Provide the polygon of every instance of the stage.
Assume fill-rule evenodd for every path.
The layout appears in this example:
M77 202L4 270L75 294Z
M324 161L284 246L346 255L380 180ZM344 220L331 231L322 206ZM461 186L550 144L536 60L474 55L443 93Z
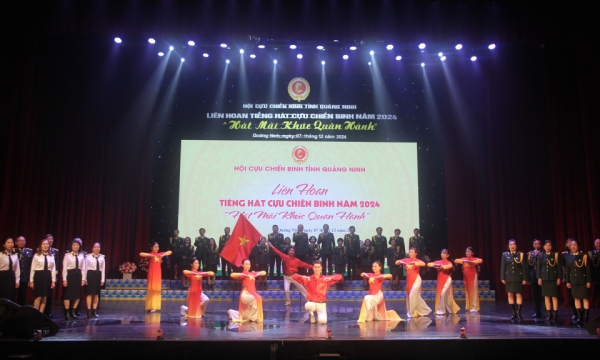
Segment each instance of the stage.
M510 320L510 310L505 302L482 302L481 312L473 314L460 311L458 315L439 317L434 315L398 322L372 322L364 324L357 323L361 301L331 301L327 303L328 325L310 324L305 314L303 301L295 300L289 308L281 302L264 302L264 323L229 323L227 309L238 307L236 301L216 301L209 304L205 318L198 320L186 319L179 314L181 302L164 301L162 311L149 314L144 311L144 302L127 300L103 301L99 319L60 320L61 309L57 307L52 311L61 328L57 335L38 342L16 340L2 346L13 354L25 353L79 356L85 350L87 358L125 357L142 358L195 358L206 355L220 359L247 355L251 358L313 358L322 354L337 354L346 358L393 358L400 354L430 357L448 355L452 352L467 351L462 357L482 357L481 351L486 351L486 357L512 354L524 355L530 351L539 352L551 357L568 352L575 344L592 346L591 340L597 340L596 336L589 335L584 328L579 328L571 323L569 308L560 306L558 324L550 325L543 320L530 318L533 311L531 302L523 305L523 321L515 323ZM406 320L405 301L389 301L386 308L395 310ZM164 341L156 341L157 329L163 330ZM459 339L461 327L466 329L467 339ZM331 330L331 339L326 339L326 329ZM595 309L591 314L592 319L599 314ZM434 305L432 301L427 301L430 308Z

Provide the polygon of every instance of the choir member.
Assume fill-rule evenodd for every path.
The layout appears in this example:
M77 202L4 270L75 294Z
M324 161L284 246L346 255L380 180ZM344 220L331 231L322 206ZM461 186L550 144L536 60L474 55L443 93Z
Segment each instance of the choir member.
M421 260L417 258L418 253L416 248L411 247L409 251L409 257L396 262L397 265L403 264L407 275L406 279L407 293L406 303L407 315L410 318L422 316L427 316L431 311L431 310L421 296L421 285L420 268L427 265Z
M179 236L179 230L173 230L173 236L169 238L169 249L171 253L176 254L177 250L182 244L184 240L183 238ZM177 256L173 256L168 258L168 259L172 273L170 278L175 278L176 280L179 272L177 260Z
M238 311L230 309L228 312L230 319L235 322L242 322L249 321L262 322L263 320L262 297L256 292L255 285L255 277L267 276L265 271L255 272L251 272L251 261L245 258L242 262L242 268L244 270L240 273L232 273L231 277L235 279L241 279L243 287L240 296Z
M333 262L335 269L335 274L338 274L342 276L341 280L336 284L337 290L343 290L344 286L344 274L345 274L347 258L346 253L346 249L344 245L344 241L341 237L337 239L338 246L333 249Z
M299 259L295 257L295 249L291 246L287 255L277 249L271 245L271 249L281 258L283 263L284 277L284 286L285 302L285 306L291 306L290 293L290 284L294 284L295 286L300 292L305 299L307 297L306 290L300 283L293 279L293 275L298 273L299 268L310 269L312 266L303 262Z
M83 268L83 281L85 285L87 312L87 318L98 318L97 309L101 292L101 287L104 286L106 273L105 271L106 263L105 256L100 253L101 248L100 243L97 242L93 244L92 253L85 256Z
M54 239L52 234L46 234L45 238L49 244L49 254L53 256L55 260L55 266L53 271L55 280L57 278L61 270L61 266L62 262L59 261L60 257L60 253L58 249L53 247L53 243ZM46 315L51 318L54 316L51 313L52 309L53 301L54 288L51 287L51 282L48 282L46 302L45 308L43 312Z
M600 308L600 237L594 241L594 250L589 251L588 254L589 261L591 261L593 286L593 290L597 304Z
M270 247L267 243L265 237L261 237L258 244L253 248L251 257L254 258L255 264L255 269L260 272L268 273L268 268L270 260ZM267 290L267 277L265 276L258 279L258 284L257 286L258 290Z
M230 276L233 270L232 265L225 259L221 257L221 274L222 272L221 280L229 279ZM219 254L221 253L226 244L230 237L230 228L225 226L224 231L224 235L219 236Z
M202 291L202 278L206 276L212 277L215 273L213 271L201 272L199 270L200 264L198 259L192 259L190 262L190 266L191 270L184 270L183 273L190 281L190 287L188 291L188 303L187 307L183 306L181 308L182 314L187 318L198 319L202 317L210 300ZM213 243L214 243L214 239L210 239Z
M172 254L171 250L164 252L159 252L159 244L155 241L151 246L151 252L147 253L141 252L139 257L149 258L146 297L146 302L145 309L151 313L161 309L162 285L162 271L161 266L162 258Z
M296 255L301 261L306 262L308 261L307 257L308 249L308 245L309 243L307 234L303 232L303 225L299 223L298 227L298 231L293 234L293 241ZM301 274L306 272L302 269L298 269Z
M207 277L207 290L214 290L217 268L219 260L218 248L214 239L210 237L205 254L205 260L204 262L205 266L204 270L213 274ZM200 269L200 267L197 268Z
M321 261L317 260L313 263L313 275L309 276L303 276L298 274L292 275L293 279L305 286L307 290L307 303L305 304L305 308L310 317L310 323L315 324L315 314L316 312L318 324L327 324L326 299L326 293L328 288L332 285L341 280L342 276L337 274L332 276L324 276L321 274L322 270L322 266Z
M362 271L361 276L362 278L362 273L366 273L370 271L375 258L375 250L371 245L371 241L367 238L360 250L361 267ZM369 282L368 278L363 278L363 286L365 290L369 290Z
M275 269L277 273L277 278L281 278L281 258L273 251L269 251L270 267L270 278L275 280ZM278 225L272 225L272 233L268 234L268 240L271 245L281 251L284 240L284 236L279 231Z
M570 244L571 248L571 254L565 259L566 267L566 278L567 286L571 291L577 313L577 322L580 326L589 321L589 300L591 283L592 279L591 268L590 262L587 255L580 250L578 240L572 239ZM583 311L582 309L583 302Z
M401 232L401 230L399 229L395 229L394 231L394 235L390 237L389 242L388 240L389 245L391 245L391 241L394 240L396 245L399 249L399 259L402 259L406 257L406 250L405 245L404 238L400 236Z
M13 301L14 297L15 289L18 289L20 285L20 271L19 260L16 253L13 251L14 247L14 242L12 238L8 237L3 242L3 250L0 254L0 297L8 300Z
M16 240L15 252L17 255L19 260L20 276L20 284L16 292L17 298L16 303L22 306L25 305L28 286L31 264L34 253L32 249L26 247L26 240L23 236L19 236Z
M307 257L307 263L312 263L317 260L320 260L320 248L318 244L317 245L317 240L315 236L311 236L309 239L309 242L307 254L306 259ZM309 275L312 275L312 269L309 270Z
M381 227L376 227L376 234L371 239L371 245L374 250L374 254L375 260L379 261L383 265L385 260L387 249L387 240L385 236L382 236L382 231L383 231ZM382 266L382 273L385 273L385 270Z
M561 262L563 270L563 276L561 290L561 294L563 298L563 306L570 306L572 311L572 315L571 319L575 321L578 317L576 309L574 300L572 296L571 289L566 286L566 259L571 255L570 245L573 238L568 238L565 243L565 251L562 252L561 257Z
M537 239L533 239L533 249L527 253L528 269L529 269L528 278L528 282L530 283L532 292L535 311L532 317L537 318L542 317L541 312L541 286L538 285L537 276L537 262L538 256L541 252L541 241Z
M319 234L318 243L320 247L320 254L323 265L324 274L329 275L333 275L333 269L334 265L333 260L333 254L335 246L335 238L333 233L329 232L329 225L324 223L323 228L323 232Z
M546 315L546 321L550 321L556 323L557 319L559 288L563 274L562 273L562 267L559 260L559 254L552 251L552 244L550 240L546 240L542 252L538 256L536 271L538 286L541 286L543 296L545 300Z
M199 261L199 269L203 269L206 270L206 265L204 262L207 247L209 240L205 235L206 230L203 228L199 228L199 236L195 238L194 242L195 250L194 254L196 259ZM187 259L186 265L190 263L192 258ZM186 270L190 270L191 269L186 266Z
M48 288L53 289L55 288L56 280L56 264L54 256L50 252L50 246L48 240L44 239L40 243L37 251L33 258L30 273L30 279L29 286L33 289L35 297L33 307L44 313L47 302L48 292Z
M441 251L441 260L428 263L427 266L436 269L438 274L437 279L435 310L436 309L435 315L446 315L446 311L451 314L456 314L460 309L454 300L453 296L452 281L452 272L453 266L452 262L448 260L450 254L446 248Z
M291 241L290 237L285 237L283 245L281 246L280 252L287 255L290 252L288 251L294 247L291 245ZM285 272L284 273L285 275Z
M360 273L361 277L367 279L369 283L369 294L364 297L357 322L374 321L386 321L390 320L395 321L401 320L400 316L393 310L387 312L381 289L384 281L392 278L392 274L381 274L382 264L377 260L372 265L372 273Z
M191 269L190 264L191 260L194 256L195 252L194 248L191 243L191 238L185 237L182 243L176 248L174 256L176 258L178 270L178 276L181 281L184 288L188 286L189 282L187 277L183 273L184 269L189 271Z
M84 266L85 255L81 253L82 240L76 237L72 242L70 247L70 251L64 255L62 268L63 290L64 316L66 320L78 318L74 311L74 310L78 305L82 295L82 287L84 284L82 273L82 269Z
M420 231L417 227L413 230L414 236L410 237L409 240L409 247L415 247L417 251L418 254L423 257L425 254L426 249L425 246L425 240L423 236L421 236Z
M508 251L502 254L500 277L502 283L506 285L506 289L508 296L508 301L511 307L512 313L511 319L516 320L522 320L521 312L523 285L527 285L528 264L523 253L517 250L516 240L512 239L508 243Z
M356 278L356 270L358 257L360 254L360 247L361 249L360 239L359 235L355 234L355 226L350 226L349 230L349 234L346 234L344 238L344 244L346 248L347 259L348 269L348 279L351 280L353 279L353 274Z
M474 257L474 251L472 247L467 247L465 253L465 257L459 259L455 259L454 264L462 264L464 289L465 287L466 306L465 310L468 312L478 312L480 309L480 303L478 285L478 266L483 262L481 258Z
M390 246L387 250L387 262L392 278L391 290L399 290L399 280L401 272L401 269L399 265L396 265L396 262L401 259L400 255L401 251L400 247L396 245L396 239L392 238L390 241Z

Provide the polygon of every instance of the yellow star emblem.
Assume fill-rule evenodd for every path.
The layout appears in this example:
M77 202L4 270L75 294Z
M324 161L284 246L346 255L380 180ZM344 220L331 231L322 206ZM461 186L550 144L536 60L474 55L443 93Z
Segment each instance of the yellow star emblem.
M370 278L369 281L369 283L374 283L375 281L375 279L374 278Z
M462 264L466 267L470 267L470 263L466 262L465 262Z
M245 246L246 243L250 241L249 240L245 238L245 234L243 237L239 237L240 242L240 246Z
M407 270L412 270L413 269L413 265L407 265Z
M198 275L196 275L195 278L197 281L201 281L202 280L202 276Z
M249 278L249 280L254 281L255 279L256 278L252 275L250 275Z
M155 262L160 262L160 261L159 257L155 256L154 259Z

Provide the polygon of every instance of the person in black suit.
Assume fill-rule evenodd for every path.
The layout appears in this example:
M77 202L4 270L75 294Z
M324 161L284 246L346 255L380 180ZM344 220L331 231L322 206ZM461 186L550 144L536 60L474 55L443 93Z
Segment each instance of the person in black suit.
M323 233L319 233L318 244L320 247L321 260L323 264L323 275L333 275L333 264L332 260L333 254L333 250L335 246L335 239L333 233L329 232L329 228L328 224L323 224Z
M371 239L371 246L373 247L375 260L379 261L382 265L381 269L381 273L384 274L386 269L383 267L384 261L386 257L387 245L387 240L385 236L382 236L382 228L377 226L376 230L376 234Z
M527 253L527 257L529 272L529 277L528 279L530 284L533 297L534 303L535 312L532 317L537 318L542 317L541 312L541 303L542 297L541 290L541 286L538 285L537 276L537 264L538 256L541 252L541 241L537 239L533 239L533 249Z
M273 251L269 251L270 261L270 279L273 280L275 275L275 267L277 271L277 278L281 278L282 266L281 258ZM284 242L284 238L283 234L279 233L278 225L272 225L272 233L268 235L268 242L272 244L276 248L280 251L282 251L282 247Z
M199 232L199 236L195 238L194 245L196 247L195 252L195 257L199 262L199 271L207 271L205 262L204 264L205 255L207 248L209 240L205 235L205 229L200 227ZM185 267L188 272L191 268L190 261L191 263L191 258L189 258ZM183 275L181 271L182 276L187 279L187 277Z
M354 274L354 277L357 277L356 270L358 259L360 255L360 248L361 248L359 235L355 233L355 226L350 226L349 230L349 234L346 234L344 240L344 245L346 248L347 259L348 269L348 280L352 280Z
M347 259L346 252L346 248L344 245L344 241L341 237L337 240L338 246L334 247L333 254L333 261L335 268L335 274L338 274L342 276L342 279L338 282L336 286L338 290L343 290L344 284L344 276L346 265Z
M400 236L401 232L401 230L399 229L395 229L394 231L394 235L390 237L389 241L388 239L388 244L391 245L391 239L395 240L395 244L399 249L399 255L400 259L407 258L405 245L404 238Z
M303 232L303 225L299 223L298 227L298 231L293 234L292 240L294 244L295 252L297 258L301 261L307 263L308 245L308 235ZM307 273L305 269L299 267L298 272L299 274L303 275Z

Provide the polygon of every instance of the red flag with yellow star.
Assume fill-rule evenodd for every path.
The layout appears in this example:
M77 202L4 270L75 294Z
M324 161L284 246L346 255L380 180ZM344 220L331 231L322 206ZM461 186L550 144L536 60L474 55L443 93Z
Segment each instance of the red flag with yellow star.
M242 265L242 260L249 258L251 252L262 236L260 232L255 228L243 214L240 215L231 235L221 253L221 257L238 267Z

